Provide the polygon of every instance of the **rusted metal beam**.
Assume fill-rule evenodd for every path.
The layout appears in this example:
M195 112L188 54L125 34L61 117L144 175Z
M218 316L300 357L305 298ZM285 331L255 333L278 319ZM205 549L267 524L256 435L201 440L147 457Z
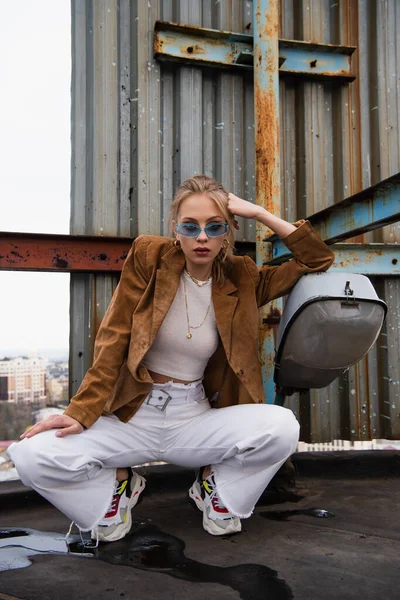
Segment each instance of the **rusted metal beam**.
M309 217L308 218L315 229L326 243L332 244L381 227L393 223L400 221L400 173L397 174ZM272 262L280 262L289 256L287 248L277 236L271 236L263 240L273 244Z
M335 261L330 270L358 273L366 275L381 276L396 276L400 275L400 244L391 244L374 243L370 244L336 244L333 248L335 255Z
M282 63L280 67L280 74L283 75L301 76L301 77L348 82L354 81L356 77L352 71L352 67L351 56L357 48L327 44L323 44L281 39L279 42L279 56Z
M175 61L194 65L220 68L243 69L247 70L252 69L255 56L253 51L255 44L253 36L249 35L185 25L162 21L156 21L154 33L153 48L155 58L165 61ZM332 80L352 81L356 78L352 72L351 56L356 48L352 47L304 42L292 40L280 39L278 43L279 61L278 67L281 75L285 75Z
M66 272L120 272L124 261L131 246L133 240L129 238L90 236L58 235L27 233L0 232L0 270L8 270Z
M256 177L256 204L262 206L275 215L280 216L281 211L280 200L280 163L279 140L279 89L278 16L278 0L255 0L253 4L254 8L254 86ZM281 301L273 301L261 313L260 342L264 389L267 401L272 404L275 395L273 378L275 341L277 332L277 324L282 308ZM263 242L267 228L259 222L257 223L256 248L257 264L262 265L271 258L271 247Z

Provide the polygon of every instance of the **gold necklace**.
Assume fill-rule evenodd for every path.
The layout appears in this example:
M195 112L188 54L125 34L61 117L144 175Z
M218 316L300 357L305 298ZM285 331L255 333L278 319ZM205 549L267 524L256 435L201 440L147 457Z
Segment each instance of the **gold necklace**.
M196 278L186 269L185 269L187 273L194 283L200 287L201 287L208 283L210 280L212 276L212 275L206 280L200 280Z
M206 314L203 320L200 324L201 325L194 326L190 325L189 318L188 306L187 293L186 282L184 278L183 278L184 290L185 304L186 312L187 324L188 330L186 335L187 339L191 339L192 335L190 331L192 329L197 329L201 327L204 323L207 318L208 315L211 307L212 297L210 297L210 302L208 306Z

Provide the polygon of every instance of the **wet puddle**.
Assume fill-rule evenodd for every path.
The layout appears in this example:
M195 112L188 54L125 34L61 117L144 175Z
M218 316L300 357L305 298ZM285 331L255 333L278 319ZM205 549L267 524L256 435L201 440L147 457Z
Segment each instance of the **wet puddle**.
M262 517L274 520L284 521L289 519L290 517L298 515L303 515L310 516L318 518L330 518L335 516L334 514L325 509L317 508L309 508L307 509L301 509L282 511L266 511L259 513Z
M227 567L220 567L193 560L185 556L185 544L181 539L163 532L156 526L142 521L134 524L132 532L121 540L111 543L100 543L97 548L87 546L90 542L89 538L83 539L83 544L79 535L71 535L67 544L64 534L43 532L32 529L0 528L0 571L24 568L32 564L31 557L40 554L67 555L88 560L96 559L112 564L129 566L138 569L161 572L178 579L201 583L217 583L231 588L237 591L243 600L293 600L292 591L285 581L278 577L278 572L264 565L254 564L240 564Z

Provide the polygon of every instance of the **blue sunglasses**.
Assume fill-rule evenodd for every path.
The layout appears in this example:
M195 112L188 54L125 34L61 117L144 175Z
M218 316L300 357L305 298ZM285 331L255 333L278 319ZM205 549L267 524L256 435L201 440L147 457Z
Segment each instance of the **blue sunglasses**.
M198 225L194 223L189 222L187 223L181 223L176 225L176 229L178 233L184 237L197 238L203 230L209 238L222 236L227 233L228 229L228 224L221 222L216 222L210 223L203 228Z

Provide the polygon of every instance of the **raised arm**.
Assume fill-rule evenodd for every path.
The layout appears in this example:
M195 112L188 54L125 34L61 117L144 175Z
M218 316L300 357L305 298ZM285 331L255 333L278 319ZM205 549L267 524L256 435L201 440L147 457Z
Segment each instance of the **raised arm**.
M301 221L293 224L273 215L263 208L230 194L229 199L229 208L233 214L246 218L252 218L264 224L280 236L285 244L293 255L293 259L276 266L263 266L257 271L253 262L250 258L246 259L246 264L255 282L258 306L262 306L272 300L287 294L304 273L325 271L330 267L334 259L333 253L314 230L308 221Z
M235 215L249 219L253 219L260 222L271 229L275 233L282 238L296 230L296 227L290 223L272 214L264 208L255 204L242 199L230 193L228 206L230 211Z

